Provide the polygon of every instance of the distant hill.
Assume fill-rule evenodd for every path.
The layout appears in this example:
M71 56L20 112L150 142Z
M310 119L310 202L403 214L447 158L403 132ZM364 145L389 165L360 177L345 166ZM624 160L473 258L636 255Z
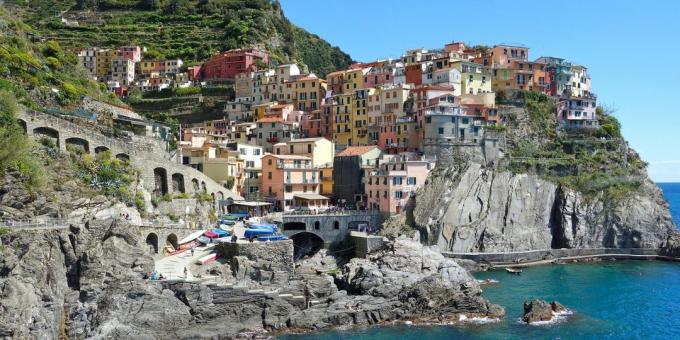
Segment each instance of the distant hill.
M88 46L115 47L126 44L138 44L148 47L147 58L181 58L189 64L199 63L218 51L251 46L257 46L267 49L275 61L305 63L310 71L322 76L329 72L348 66L352 61L349 55L320 38L291 23L285 16L278 1L262 0L29 0L5 0L8 4L18 11L25 21L35 26L45 37L59 41L62 45L70 47L84 47Z

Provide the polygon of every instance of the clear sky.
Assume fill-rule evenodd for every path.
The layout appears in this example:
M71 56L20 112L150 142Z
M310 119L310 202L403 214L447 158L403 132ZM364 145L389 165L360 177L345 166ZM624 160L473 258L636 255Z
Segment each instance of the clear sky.
M416 1L394 0L325 0L280 0L285 14L293 23L316 34L350 54L355 61L367 61L390 57L398 57L408 48L441 48L445 43L453 41L490 45L502 43L514 43L529 46L531 60L541 56L557 56L588 67L592 79L593 91L602 105L616 109L615 115L622 123L624 136L650 165L648 169L652 179L658 182L680 182L680 1L578 0L563 1L489 0L481 2L450 0L424 0Z

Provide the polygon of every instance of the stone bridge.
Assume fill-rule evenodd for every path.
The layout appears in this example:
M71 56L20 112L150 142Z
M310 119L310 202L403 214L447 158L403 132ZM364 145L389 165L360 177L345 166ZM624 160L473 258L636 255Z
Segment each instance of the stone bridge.
M281 227L283 234L295 241L300 238L307 238L310 244L319 243L326 247L333 243L342 242L349 236L351 231L362 229L378 230L383 220L383 215L376 211L347 211L342 212L315 214L285 214L277 218L277 222Z
M165 194L187 193L191 194L203 192L211 195L216 205L219 200L232 199L241 199L236 193L222 186L201 172L193 168L170 161L170 156L159 144L148 139L126 140L108 137L94 130L51 115L26 108L22 108L17 115L17 119L27 135L37 138L49 138L64 152L68 144L81 148L87 153L96 154L109 150L116 158L130 162L133 166L141 171L140 175L144 188L158 196Z

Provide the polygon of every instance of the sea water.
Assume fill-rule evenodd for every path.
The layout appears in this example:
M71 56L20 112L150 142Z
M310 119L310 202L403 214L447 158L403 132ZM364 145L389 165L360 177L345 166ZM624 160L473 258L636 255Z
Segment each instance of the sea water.
M460 326L411 326L403 324L394 326L379 326L326 331L300 335L288 335L279 337L284 339L488 339L680 339L680 263L675 262L626 260L579 264L552 265L524 268L522 275L510 275L503 271L480 272L474 274L477 279L494 279L500 282L483 287L483 296L491 301L504 307L507 316L499 322L473 322ZM521 322L524 301L537 298L549 301L557 300L573 313L560 318L557 322L540 325L527 325ZM676 223L680 222L680 184L659 184L671 206L671 213Z

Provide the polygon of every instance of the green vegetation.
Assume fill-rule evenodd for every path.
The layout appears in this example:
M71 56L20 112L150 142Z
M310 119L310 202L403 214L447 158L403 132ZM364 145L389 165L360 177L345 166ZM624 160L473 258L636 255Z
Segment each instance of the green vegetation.
M514 127L520 130L524 128L530 131L529 136L521 138L509 149L510 157L508 169L516 173L534 173L546 179L584 193L587 197L603 192L610 200L623 197L638 189L641 183L646 165L636 153L629 151L625 141L621 138L620 125L615 117L599 107L597 111L600 127L597 131L584 130L557 133L554 101L541 93L521 92L528 118L523 124ZM513 125L522 124L517 116L512 121Z
M145 209L146 207L144 198L142 193L141 192L137 192L134 199L134 205L137 210L141 215L143 218L145 214Z
M176 197L174 198L179 199L188 199L192 197L187 193L181 193L174 196Z
M0 7L0 90L12 91L20 103L32 108L40 108L46 106L71 106L78 103L85 94L103 101L117 101L101 91L99 85L86 74L85 70L78 65L77 58L74 54L63 49L57 41L52 40L40 41L32 28L11 16L4 7Z
M205 192L199 192L194 194L194 198L200 203L206 203L213 202L213 197L209 194Z
M10 168L18 171L30 190L40 187L45 182L45 176L39 148L28 140L24 134L22 128L15 119L15 114L18 108L16 99L13 93L4 90L0 90L0 145L4 145L0 150L0 175L4 174L6 170Z
M147 58L181 58L190 65L199 63L218 51L257 45L265 47L276 62L302 62L309 66L310 70L322 76L331 71L345 67L351 63L350 57L338 48L332 46L322 39L292 24L284 15L278 1L264 0L65 0L52 1L36 0L29 3L22 0L8 0L11 4L22 7L26 21L37 26L44 35L70 47L85 47L89 46L112 47L131 44L139 44L148 47ZM78 12L77 25L61 23L60 12L68 10L89 10L94 12Z
M105 151L93 156L89 154L84 154L72 153L71 157L74 165L76 176L92 188L109 197L113 197L130 206L134 205L137 206L137 199L140 198L137 194L131 191L131 186L137 176L137 171L133 169L128 162L122 161L113 157L110 151Z

